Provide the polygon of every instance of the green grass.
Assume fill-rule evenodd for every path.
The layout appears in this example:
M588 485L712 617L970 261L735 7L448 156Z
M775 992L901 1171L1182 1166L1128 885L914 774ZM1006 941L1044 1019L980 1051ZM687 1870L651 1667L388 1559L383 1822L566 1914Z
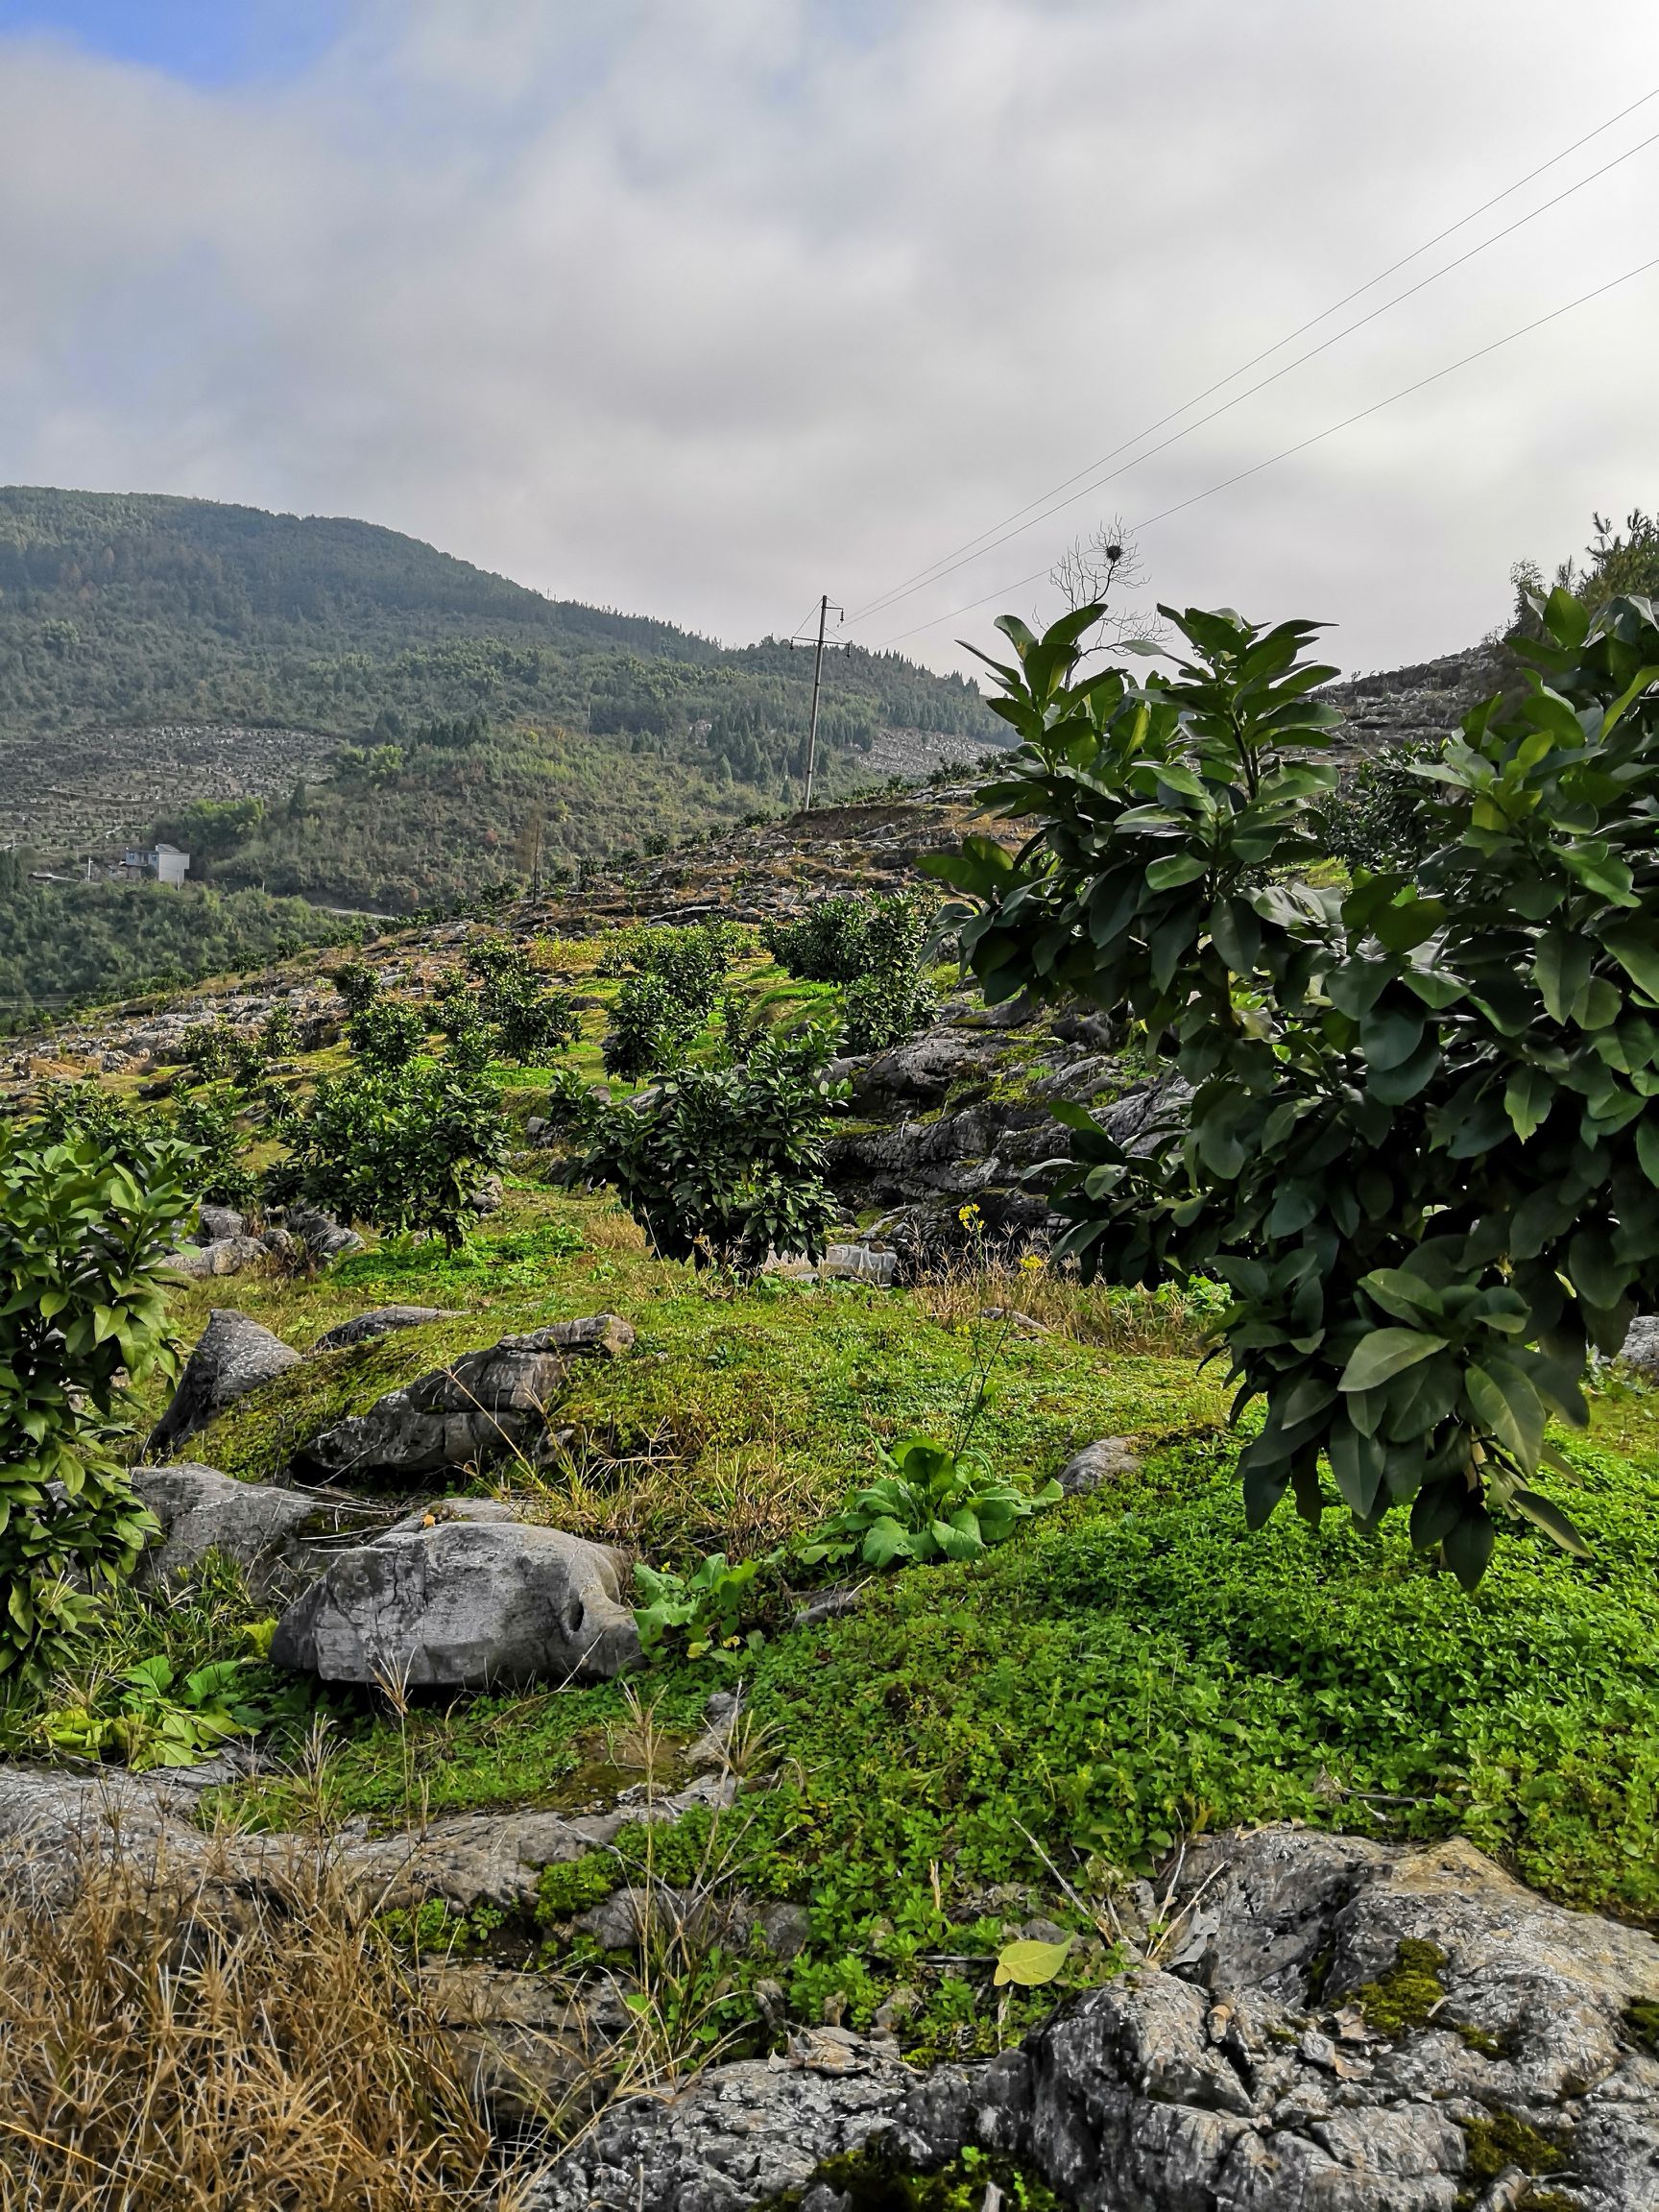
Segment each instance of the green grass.
M1598 1548L1588 1566L1521 1535L1472 1598L1392 1537L1369 1541L1280 1517L1260 1536L1244 1530L1227 1447L1215 1439L1173 1445L1118 1493L1061 1507L978 1564L910 1571L878 1584L851 1618L777 1636L741 1668L756 1722L769 1732L780 1781L738 1799L722 1845L742 1887L808 1903L814 1939L787 1975L802 2017L839 1989L861 2025L897 1984L922 1987L926 2002L907 2032L917 2052L984 2049L1053 2000L1049 1990L997 2012L986 1972L931 1965L937 1954L986 1960L1034 1909L1092 1933L1055 1885L1044 1854L1087 1896L1155 1865L1178 1839L1204 1829L1287 1816L1393 1839L1463 1834L1560 1900L1659 1921L1659 1645L1648 1601L1659 1552L1654 1479L1593 1449L1582 1452L1573 1509ZM623 1687L466 1702L411 1716L412 1758L432 1813L533 1798L560 1804L627 1716ZM397 1726L364 1717L348 1735L334 1776L341 1813L397 1815L408 1753ZM647 1678L664 1724L683 1735L725 1670L674 1665ZM696 1815L651 1843L659 1878L691 1879L708 1836ZM643 1863L644 1832L633 1831L572 1881L617 1883ZM1080 1946L1067 1984L1097 1978L1111 1960L1098 1942ZM241 1794L250 1817L281 1816L281 1785Z
M1143 1472L1044 1515L982 1560L877 1579L854 1615L794 1632L775 1582L758 1652L654 1670L642 1682L676 1744L691 1732L708 1693L740 1676L778 1779L724 1816L732 1880L811 1907L813 1940L784 1975L799 2017L839 1991L859 2025L902 1984L924 1998L905 2034L918 2056L991 2048L1048 2007L1056 1992L993 1993L991 1956L1036 1911L1083 1936L1059 1989L1096 1980L1114 1961L1053 1869L1088 1903L1202 1830L1287 1816L1390 1839L1464 1835L1552 1897L1659 1925L1659 1638L1650 1599L1659 1564L1659 1395L1615 1381L1595 1394L1590 1436L1568 1441L1575 1475L1551 1483L1595 1549L1577 1562L1525 1528L1507 1537L1475 1596L1409 1551L1401 1528L1361 1540L1334 1511L1317 1532L1284 1511L1259 1535L1244 1528L1218 1374L1184 1357L1124 1357L1056 1334L1009 1343L978 1437L998 1469L1045 1478L1089 1437L1128 1433L1142 1445ZM445 1359L538 1322L608 1308L637 1328L628 1358L575 1367L552 1417L574 1433L567 1463L529 1484L523 1470L496 1469L536 1515L682 1567L709 1550L748 1556L805 1528L872 1473L878 1444L913 1429L946 1430L960 1407L973 1347L955 1298L766 1282L736 1293L652 1258L609 1201L518 1187L464 1251L383 1243L312 1282L237 1278L180 1292L180 1334L191 1338L211 1303L243 1305L298 1345L364 1306L395 1300L459 1308L458 1317L309 1362L254 1394L192 1443L192 1455L242 1476L273 1476L300 1438ZM626 1688L421 1703L399 1723L365 1698L335 1697L333 1797L342 1815L405 1818L412 1771L430 1814L517 1803L577 1804L625 1766ZM280 1825L312 1787L273 1775L231 1793L239 1818ZM709 1838L695 1815L652 1842L658 1875L688 1879ZM589 1891L640 1865L643 1831L559 1881ZM553 1891L537 1942L565 1942Z

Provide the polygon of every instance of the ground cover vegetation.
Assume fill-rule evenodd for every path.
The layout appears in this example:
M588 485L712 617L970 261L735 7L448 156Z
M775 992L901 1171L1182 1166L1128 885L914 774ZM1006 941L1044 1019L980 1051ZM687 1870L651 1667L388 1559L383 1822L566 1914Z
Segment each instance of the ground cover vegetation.
M935 1322L923 1297L851 1285L727 1286L650 1252L606 1199L524 1186L455 1253L436 1241L383 1243L322 1276L191 1286L174 1309L187 1339L212 1304L238 1303L297 1342L386 1295L464 1310L407 1336L309 1362L215 1423L191 1451L239 1475L272 1477L315 1429L479 1341L604 1304L641 1331L634 1358L577 1376L556 1411L569 1436L563 1462L481 1471L523 1513L626 1545L657 1575L662 1631L640 1694L660 1736L656 1786L671 1788L711 1686L741 1693L758 1748L732 1813L655 1838L643 1828L544 1880L540 1922L429 1928L439 1957L480 1953L563 1975L602 1965L570 1917L627 1880L686 1893L792 1897L810 1910L811 1938L781 1974L789 2011L867 2025L895 1997L903 2046L919 2058L991 2048L1119 1959L1111 1918L1128 1881L1154 1871L1182 1837L1232 1820L1291 1815L1380 1836L1466 1833L1557 1896L1652 1917L1659 1657L1648 1617L1659 1429L1645 1393L1623 1388L1594 1403L1618 1446L1570 1444L1572 1510L1594 1551L1584 1563L1535 1535L1507 1547L1473 1597L1391 1529L1371 1537L1278 1519L1261 1535L1246 1529L1220 1393L1194 1365L1205 1315L1191 1311L1179 1352L1166 1306L1139 1289L1068 1291L1064 1275L1029 1270L1053 1314L1075 1294L1081 1333L1008 1336L973 1439L999 1477L1033 1494L1085 1435L1138 1436L1143 1464L1096 1497L1055 1503L973 1560L877 1569L854 1613L802 1630L789 1624L815 1574L765 1564L844 1512L911 1435L953 1434L985 1363L978 1311ZM300 1714L275 1727L276 1762L214 1812L257 1826L410 1816L415 1774L421 1815L524 1801L587 1803L602 1775L639 1782L638 1720L624 1685L385 1706L374 1694L329 1693L320 1761ZM771 1954L709 1938L681 1961L674 2061L763 2044ZM120 1755L121 1679L163 1645L156 1610L128 1597L129 1617L89 1696L58 1684L12 1709L37 1748L101 1716L105 1756ZM271 1715L278 1684L256 1657L257 1608L228 1593L165 1614L174 1678L241 1657L238 1700ZM1073 1939L1051 1981L996 1986L996 1963L1035 1911ZM1089 1337L1109 1294L1129 1350L1104 1361Z

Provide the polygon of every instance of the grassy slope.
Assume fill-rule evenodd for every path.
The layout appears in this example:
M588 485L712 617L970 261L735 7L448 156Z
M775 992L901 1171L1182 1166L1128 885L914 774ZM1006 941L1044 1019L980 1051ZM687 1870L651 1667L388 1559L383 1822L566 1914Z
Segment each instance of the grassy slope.
M997 1464L1044 1478L1092 1435L1130 1432L1144 1448L1144 1473L1055 1510L980 1564L912 1571L878 1582L851 1618L772 1635L757 1657L658 1669L647 1684L670 1728L689 1729L708 1693L739 1673L789 1780L742 1803L724 1848L744 1887L808 1902L815 1939L793 1970L793 2001L810 2010L839 1987L863 2022L897 1984L924 1985L918 2048L985 2042L994 2029L973 1970L926 1972L926 1958L989 1953L1036 1906L1085 1934L1025 1832L1084 1889L1153 1868L1177 1839L1208 1826L1290 1816L1384 1838L1465 1834L1561 1900L1659 1921L1659 1646L1650 1602L1659 1551L1659 1409L1628 1388L1599 1401L1595 1435L1575 1445L1574 1513L1597 1548L1584 1565L1522 1533L1472 1599L1391 1536L1373 1543L1280 1516L1263 1536L1245 1533L1216 1385L1187 1357L1123 1357L1058 1336L1012 1344L983 1438ZM272 1472L285 1439L504 1328L609 1307L636 1321L640 1338L627 1362L581 1372L553 1417L582 1432L575 1469L527 1497L537 1516L632 1545L659 1564L718 1547L745 1556L805 1526L871 1468L877 1440L950 1418L972 1357L968 1332L938 1325L911 1293L784 1286L724 1297L634 1249L630 1228L601 1202L522 1190L463 1266L364 1256L320 1286L214 1286L297 1341L375 1297L469 1306L469 1313L283 1379L197 1440L199 1455L237 1474ZM431 1812L516 1801L577 1802L626 1705L616 1687L425 1705L400 1723L347 1700L332 1785L338 1811L402 1817L412 1769ZM549 1882L553 1916L624 1878L610 1856ZM241 1795L240 1818L292 1817L301 1794L276 1777ZM658 1872L689 1874L704 1834L694 1821L658 1850Z
M1650 1607L1659 1552L1659 1401L1619 1382L1597 1394L1591 1436L1574 1441L1573 1513L1596 1545L1586 1564L1519 1532L1473 1599L1390 1535L1373 1543L1281 1516L1259 1537L1242 1528L1217 1370L1200 1370L1165 1310L1133 1299L1075 1312L1104 1346L1067 1333L1010 1340L980 1438L998 1467L1044 1479L1089 1437L1129 1433L1142 1447L1143 1472L1046 1514L984 1561L878 1579L853 1616L800 1631L775 1590L759 1652L653 1671L644 1687L681 1738L711 1691L741 1675L782 1785L742 1798L721 1842L733 1882L810 1904L814 1939L792 1969L792 2002L807 2014L840 1989L859 2022L901 1984L924 1999L910 2032L918 2051L987 2047L1046 1997L995 2001L977 1965L1035 1909L1089 1933L1051 1867L1089 1896L1156 1865L1176 1840L1208 1826L1288 1815L1386 1838L1464 1833L1562 1900L1659 1922L1659 1641ZM241 1404L192 1443L192 1455L247 1478L276 1475L297 1440L445 1358L536 1322L609 1308L639 1331L629 1359L577 1371L552 1418L575 1432L567 1465L537 1479L497 1469L534 1515L680 1565L713 1548L749 1556L809 1526L873 1468L878 1442L951 1420L974 1358L973 1294L764 1284L732 1295L647 1254L611 1203L518 1180L466 1253L380 1245L310 1283L235 1277L178 1292L178 1330L191 1342L211 1305L239 1305L301 1346L346 1315L393 1299L456 1308L456 1317L300 1368ZM394 1820L409 1815L411 1772L430 1812L526 1800L586 1802L595 1764L626 1760L629 1692L622 1687L420 1704L402 1722L349 1695L334 1699L333 1806ZM548 1877L545 1916L557 1950L566 1911L622 1879L624 1851ZM227 1808L262 1824L292 1818L310 1791L275 1770ZM657 1845L659 1872L688 1874L705 1839L695 1819ZM508 1103L520 1118L540 1102L541 1076L516 1070ZM580 974L597 950L560 942L546 956ZM603 1015L592 1014L576 1060L590 1072ZM1069 1972L1102 1971L1101 1946L1085 1941ZM784 986L759 962L747 974L755 997Z

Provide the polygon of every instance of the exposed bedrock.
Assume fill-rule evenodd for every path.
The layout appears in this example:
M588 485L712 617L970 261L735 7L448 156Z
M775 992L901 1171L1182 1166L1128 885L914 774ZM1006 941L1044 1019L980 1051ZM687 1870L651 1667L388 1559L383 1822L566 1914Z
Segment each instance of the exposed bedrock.
M530 2188L529 2212L734 2212L810 2186L826 2160L880 2152L917 2167L947 2161L971 2143L1016 2158L1084 2212L1435 2212L1523 2206L1532 2186L1586 2212L1651 2212L1659 2202L1659 2066L1648 2027L1659 1993L1659 1945L1642 1932L1547 1903L1463 1841L1409 1848L1280 1827L1208 1843L1190 1858L1171 1948L1062 2008L1019 2048L988 2065L912 2074L891 2045L812 2030L784 2057L713 2069L673 2098L624 2102ZM829 2212L848 2200L827 2181L813 2200Z

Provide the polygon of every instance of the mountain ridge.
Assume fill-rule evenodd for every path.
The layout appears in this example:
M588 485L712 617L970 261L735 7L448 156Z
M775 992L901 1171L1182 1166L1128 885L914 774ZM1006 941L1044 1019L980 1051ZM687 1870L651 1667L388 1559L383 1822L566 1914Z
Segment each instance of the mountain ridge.
M303 517L165 493L101 493L0 486L0 836L57 858L97 854L139 831L138 812L190 847L209 880L398 911L488 890L525 874L540 851L553 866L713 830L800 800L810 713L811 659L774 637L733 648L655 619L547 597L385 526L350 517ZM826 796L841 795L916 734L917 768L1007 738L973 685L888 655L837 654L824 685L817 783ZM259 768L238 782L235 746L218 748L216 779L204 791L191 772L201 747L161 744L166 732L243 731ZM252 733L288 733L291 761ZM307 735L337 741L323 770Z

